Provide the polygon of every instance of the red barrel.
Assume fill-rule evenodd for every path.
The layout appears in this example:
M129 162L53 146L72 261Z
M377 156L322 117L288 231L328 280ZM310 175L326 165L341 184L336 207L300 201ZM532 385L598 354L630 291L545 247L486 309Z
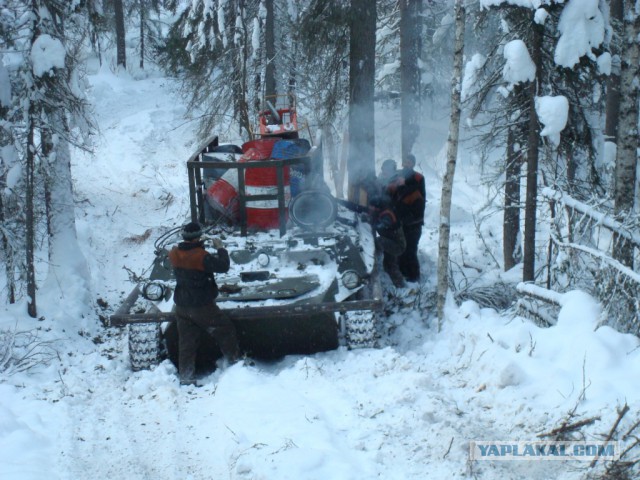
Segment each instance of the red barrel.
M231 220L236 220L238 216L238 173L236 169L232 168L227 170L224 174L209 187L206 194L206 200L211 207Z
M255 149L260 159L267 159L271 157L274 144L280 140L280 138L261 138L254 140L250 141L243 144L242 147L243 154L247 153L250 149Z
M228 169L220 178L210 185L206 193L206 199L208 204L215 210L222 214L229 219L233 221L237 220L239 211L238 194L238 173L237 169ZM243 154L238 161L243 162L254 160L261 160L268 159L275 142L270 139L265 141L260 139L245 143L242 148Z

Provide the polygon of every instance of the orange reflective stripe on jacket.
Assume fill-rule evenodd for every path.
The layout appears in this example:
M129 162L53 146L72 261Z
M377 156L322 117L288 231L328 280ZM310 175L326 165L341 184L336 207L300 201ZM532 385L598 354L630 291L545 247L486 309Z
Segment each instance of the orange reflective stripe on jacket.
M208 253L202 248L196 248L189 250L182 250L174 247L169 253L169 259L173 267L177 268L193 270L204 271L204 258Z

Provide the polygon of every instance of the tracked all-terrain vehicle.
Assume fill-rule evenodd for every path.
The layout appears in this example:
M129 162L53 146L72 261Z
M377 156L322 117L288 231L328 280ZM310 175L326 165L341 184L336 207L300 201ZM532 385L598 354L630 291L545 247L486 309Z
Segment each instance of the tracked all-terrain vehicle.
M372 228L354 207L336 201L323 181L322 149L301 138L297 112L289 97L273 99L259 116L256 138L241 145L219 144L217 137L209 138L186 163L190 196L190 219L204 224L207 235L221 238L230 253L231 267L227 273L215 275L220 292L216 303L230 316L237 330L240 347L245 355L258 359L272 359L291 354L308 354L335 349L342 345L350 348L374 346L376 341L376 321L383 304ZM110 320L110 325L128 327L130 364L134 370L147 368L167 357L177 364L178 354L177 330L171 294L175 281L167 256L170 248L179 241L180 226L166 231L155 243L155 258L147 281L138 283ZM204 370L215 368L216 361L222 356L213 339L203 332L204 339L198 351L197 368Z

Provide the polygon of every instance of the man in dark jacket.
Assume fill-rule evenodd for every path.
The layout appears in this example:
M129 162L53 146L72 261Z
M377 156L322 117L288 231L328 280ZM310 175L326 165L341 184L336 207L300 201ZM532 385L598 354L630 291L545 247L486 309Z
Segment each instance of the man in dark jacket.
M414 155L408 154L402 162L401 180L394 194L394 204L398 217L401 222L406 242L406 247L403 253L398 258L399 267L406 280L417 283L420 279L420 268L417 255L418 245L422 231L426 201L425 181L424 176L414 170L416 160Z
M378 233L377 242L383 252L383 268L390 278L395 287L402 288L406 286L403 276L399 268L398 261L399 256L404 252L406 244L401 223L397 217L393 202L393 195L396 183L399 179L395 160L389 159L382 162L380 174L377 179L377 192L370 200L370 208L374 229Z
M213 336L226 359L231 363L236 362L240 356L235 328L228 316L216 306L215 299L218 294L218 288L214 278L214 273L224 273L229 270L230 262L229 255L219 239L214 239L214 246L217 250L217 254L207 252L201 239L203 233L200 225L196 221L183 226L182 235L184 241L180 243L169 252L169 259L174 270L176 281L174 297L179 339L179 376L181 385L195 384L195 364L197 351L203 330Z

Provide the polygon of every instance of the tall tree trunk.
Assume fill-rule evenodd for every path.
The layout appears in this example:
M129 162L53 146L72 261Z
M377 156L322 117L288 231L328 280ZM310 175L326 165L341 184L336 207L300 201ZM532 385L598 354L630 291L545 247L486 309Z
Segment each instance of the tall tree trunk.
M35 143L35 126L37 114L35 106L32 99L28 108L27 145L25 173L25 193L26 199L25 210L26 232L25 237L26 249L26 278L28 301L27 308L29 316L33 318L37 317L37 313L35 265L35 223L36 219L34 207L35 183L35 153L37 150Z
M114 8L115 18L116 41L117 55L117 66L126 69L126 54L125 31L123 0L114 0L113 4Z
M450 235L451 201L458 149L461 111L461 89L464 45L465 13L464 0L456 0L455 9L455 38L452 85L451 90L451 113L448 140L446 172L443 181L441 198L439 236L437 276L437 303L438 331L440 331L444 317L444 307L449 285L449 257Z
M638 109L639 93L638 78L640 78L640 46L637 39L640 34L640 15L636 10L633 2L627 2L624 20L624 35L621 59L621 97L625 100L621 103L618 133L618 144L615 171L615 211L619 216L634 210L636 187L636 172L638 156L639 135L638 128ZM614 240L613 256L622 263L633 268L633 246L618 236Z
M355 202L360 202L361 188L367 178L375 175L374 90L375 68L376 16L376 3L369 0L352 0L350 16L350 60L349 83L349 151L348 164L349 186L349 199Z
M234 36L233 70L234 74L233 86L234 94L234 112L238 121L241 136L244 130L247 137L252 137L251 121L249 112L248 87L248 70L247 66L248 58L248 42L246 24L244 16L244 0L238 0L234 13L234 26L239 21L241 26L239 30Z
M7 299L8 303L12 304L16 302L15 275L15 264L14 259L15 255L7 234L7 229L3 228L0 228L0 236L2 239L1 245L2 249L2 255L5 259L5 271L7 287ZM0 192L0 225L5 225L7 220L4 198L4 194ZM6 176L0 177L0 183L4 184L6 181Z
M507 146L507 152L505 182L505 198L503 222L503 246L504 270L507 271L514 267L519 261L521 256L519 241L520 237L520 185L521 163L521 156L519 152L515 152L515 137L514 132L511 128L508 133Z
M146 20L145 13L145 6L143 0L139 0L140 18L140 32L139 30L140 38L140 60L139 65L141 69L144 69L145 44L145 24Z
M0 188L0 235L1 241L0 246L1 250L0 254L5 260L5 270L7 290L7 299L8 303L12 304L16 302L15 267L16 254L12 246L9 236L9 229L7 224L9 215L9 208L6 204L6 199L10 194L8 189L4 188ZM0 186L6 187L7 183L7 174L12 165L15 161L14 154L6 154L11 148L13 151L13 144L14 140L11 131L12 123L8 117L12 94L9 82L6 90L9 90L8 99L0 98L0 118L6 119L6 123L0 126L0 149L3 153L4 158L0 158ZM8 81L8 73L4 67L3 62L3 56L0 54L0 79ZM2 100L6 100L6 105Z
M411 152L419 131L418 119L420 111L420 105L418 96L420 83L420 73L418 65L419 51L419 16L422 0L399 0L400 12L400 51L401 101L401 151L403 159Z
M523 270L523 281L533 281L535 277L535 255L537 199L538 165L539 158L540 126L535 106L538 87L541 83L542 75L542 51L543 27L536 23L532 24L533 35L530 46L531 50L531 57L536 67L536 80L531 82L529 89L529 126L527 152L527 178L525 208L524 243Z
M275 59L276 55L275 40L274 2L274 0L265 0L266 17L265 20L265 50L266 58L265 81L265 92L266 96L273 96L277 94Z
M618 133L618 125L620 110L620 60L621 44L623 36L623 0L610 0L610 21L613 33L610 45L610 48L613 59L612 70L607 80L605 127L605 134L606 140L617 144Z
M37 288L35 270L36 217L35 212L35 183L36 153L38 149L35 135L40 112L36 104L39 89L37 79L31 78L32 84L29 90L29 101L27 109L27 122L26 129L27 135L26 142L25 189L25 252L26 256L25 260L28 315L33 318L37 318ZM33 46L40 33L40 23L41 6L38 0L31 0L32 21L31 46Z

